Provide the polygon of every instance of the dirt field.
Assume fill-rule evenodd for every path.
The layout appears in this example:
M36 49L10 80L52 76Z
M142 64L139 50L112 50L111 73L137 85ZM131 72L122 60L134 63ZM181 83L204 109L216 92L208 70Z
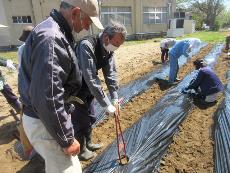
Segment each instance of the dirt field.
M181 126L179 135L175 137L175 141L171 146L168 154L162 163L163 166L161 172L169 173L181 171L182 172L212 172L213 168L213 162L212 155L213 143L210 137L210 130L212 122L212 114L218 105L205 110L201 110L195 106L192 112ZM116 61L119 74L119 82L121 86L157 68L161 67L160 60L160 50L158 47L159 43L153 43L148 43L124 46L119 49L116 53L117 57L117 61ZM41 173L42 171L43 164L37 157L30 162L20 160L13 148L16 141L12 136L12 132L15 127L15 123L9 113L10 108L7 104L4 97L0 95L0 111L0 155L1 173L12 173L16 172L25 173ZM123 108L121 116L121 123L122 129L126 129L134 123L158 101L168 90L161 90L158 84L153 84L149 90L136 97ZM98 155L108 144L112 142L115 137L114 119L108 119L97 127L94 130L93 138L94 142L103 142L104 146L102 150L97 151ZM221 78L223 82L226 82L225 75L229 65L224 53L216 68L217 73ZM14 91L16 92L17 88L16 84L17 74L8 73L4 70L10 85L13 86ZM182 78L193 69L191 61L179 71L179 77ZM207 47L203 48L199 54L192 59L203 57L211 50L212 46L213 45L208 45ZM90 162L82 162L83 166L84 167L90 163Z

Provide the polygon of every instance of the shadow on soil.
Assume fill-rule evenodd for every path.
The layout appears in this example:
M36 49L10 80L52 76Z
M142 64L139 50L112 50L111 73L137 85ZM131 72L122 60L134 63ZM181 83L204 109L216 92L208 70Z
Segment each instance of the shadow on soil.
M33 157L21 170L16 172L17 173L45 173L45 165L44 161L41 156L37 155Z
M14 135L17 130L16 126L16 122L10 122L8 123L7 123L1 126L0 129L0 145L7 144L11 142L11 141L15 139Z
M172 84L171 85L168 81L168 80L157 78L156 77L156 81L162 91L166 90L172 87L173 86L174 86L178 83Z

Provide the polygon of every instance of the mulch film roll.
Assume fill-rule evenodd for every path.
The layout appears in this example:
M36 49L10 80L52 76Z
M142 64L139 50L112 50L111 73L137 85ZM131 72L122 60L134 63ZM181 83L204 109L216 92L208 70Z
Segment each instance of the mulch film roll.
M226 87L225 94L225 98L222 103L217 110L215 114L216 121L215 122L215 172L220 173L229 173L230 171L230 80L230 70L227 75L228 83Z
M120 165L117 161L118 157L117 150L116 139L112 144L108 146L102 154L96 157L94 161L84 170L84 173L148 173L155 172L159 169L160 161L166 152L168 147L172 142L173 136L178 130L178 126L182 123L192 106L192 101L185 95L180 92L182 88L186 86L194 76L196 73L194 72L184 78L182 82L172 89L147 113L136 123L124 132L124 137L127 145L126 151L129 158L128 164L124 165ZM220 53L223 45L216 45L209 54L204 58L209 62L210 66L214 64Z
M162 79L167 77L169 73L169 65L164 65L162 68L156 71L149 73L146 75L137 80L132 82L127 85L123 86L119 89L118 94L120 98L123 98L123 101L121 105L122 106L131 100L131 99L149 89L156 80L157 78L161 78ZM103 119L107 116L105 114L106 110L103 108L97 103L96 102L96 107L95 107L97 118L95 125L96 125L104 120ZM190 57L195 55L199 53L200 49L206 46L208 44L206 43L202 43L200 47L196 49L195 49L190 53ZM188 60L189 59L182 55L179 59L179 67L183 66Z

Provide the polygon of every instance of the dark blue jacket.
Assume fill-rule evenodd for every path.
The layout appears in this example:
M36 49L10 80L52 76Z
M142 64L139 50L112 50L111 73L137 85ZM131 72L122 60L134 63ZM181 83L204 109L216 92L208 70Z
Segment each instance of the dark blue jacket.
M211 68L207 67L204 67L199 69L198 74L194 80L192 81L191 82L187 88L188 89L193 89L197 90L199 86L201 90L201 94L204 96L207 96L218 92L223 90L223 86L222 83L218 77L213 71Z
M81 81L82 77L74 51L74 41L71 32L72 31L67 22L62 15L55 10L53 10L50 17L36 26L29 36L25 44L22 56L21 65L19 69L19 91L24 107L24 114L31 117L40 119L50 134L60 145L63 148L70 146L74 139L73 127L71 121L71 117L68 112L68 108L65 102L71 95L75 95L81 87Z

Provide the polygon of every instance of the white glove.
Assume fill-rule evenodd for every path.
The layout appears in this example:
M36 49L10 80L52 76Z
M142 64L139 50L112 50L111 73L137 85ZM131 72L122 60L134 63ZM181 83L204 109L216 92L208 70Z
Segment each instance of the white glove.
M17 68L13 65L13 61L11 60L7 60L6 63L6 67L10 70L11 70L15 71L16 69Z
M111 104L107 107L106 112L108 115L114 115L115 111L116 113L116 108Z

